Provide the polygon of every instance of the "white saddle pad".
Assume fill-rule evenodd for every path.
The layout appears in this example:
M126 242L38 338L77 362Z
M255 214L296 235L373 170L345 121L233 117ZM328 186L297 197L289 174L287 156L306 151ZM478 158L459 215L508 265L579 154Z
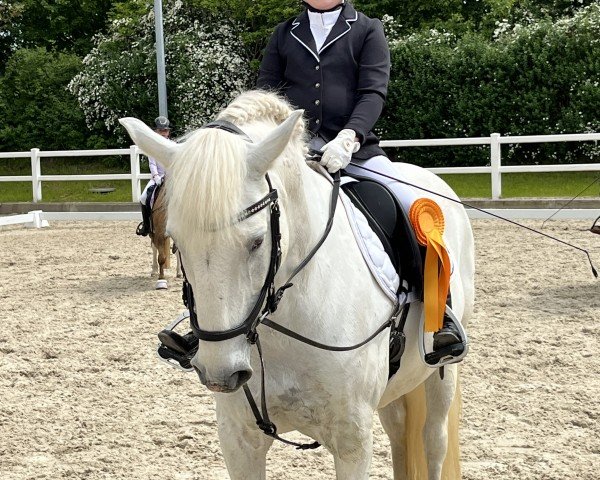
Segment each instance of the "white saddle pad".
M387 296L394 302L398 301L399 276L396 270L378 237L370 227L366 218L352 203L350 199L340 190L340 198L345 208L346 213L357 243L365 261L369 268L373 276Z

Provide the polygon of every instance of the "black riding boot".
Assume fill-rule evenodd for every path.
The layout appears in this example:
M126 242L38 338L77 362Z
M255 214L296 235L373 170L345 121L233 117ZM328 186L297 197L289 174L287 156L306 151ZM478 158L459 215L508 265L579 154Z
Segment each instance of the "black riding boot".
M462 344L462 340L458 329L452 320L445 313L442 327L439 331L434 333L433 338L433 350L436 351L454 344Z
M150 232L150 222L151 210L148 206L144 204L139 204L141 205L142 221L138 226L136 230L136 234L142 236L147 236Z
M441 329L433 334L433 351L425 354L425 362L431 366L438 366L442 362L445 364L452 363L456 363L462 360L466 352L467 345L466 340L461 337L460 331L448 313L444 313L443 325ZM443 378L442 370L440 370L440 374Z

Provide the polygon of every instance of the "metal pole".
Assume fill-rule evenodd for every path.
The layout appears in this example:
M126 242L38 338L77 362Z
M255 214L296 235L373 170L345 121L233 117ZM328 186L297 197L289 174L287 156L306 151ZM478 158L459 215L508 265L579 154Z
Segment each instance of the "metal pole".
M155 25L156 39L157 72L159 105L159 115L164 116L168 118L166 80L165 63L163 30L162 7L162 0L154 0Z

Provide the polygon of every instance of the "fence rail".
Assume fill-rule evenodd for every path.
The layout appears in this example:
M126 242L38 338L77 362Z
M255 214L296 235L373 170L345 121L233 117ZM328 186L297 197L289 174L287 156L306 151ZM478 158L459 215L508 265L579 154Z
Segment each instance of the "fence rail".
M137 202L141 192L140 181L150 179L150 174L141 173L140 156L143 152L134 145L127 149L83 150L61 151L44 151L34 148L27 152L0 152L0 158L31 158L31 175L15 176L0 176L0 182L32 182L33 202L37 203L42 200L42 182L59 181L131 180L132 201ZM488 137L409 140L389 140L380 142L382 147L387 148L463 146L474 145L490 145L489 166L477 167L464 167L430 168L429 170L437 174L465 174L484 173L491 174L492 199L499 199L502 195L502 173L570 172L581 171L600 171L600 164L540 165L501 166L502 145L510 144L593 141L598 142L600 138L600 133L524 136L502 136L497 133L493 133ZM130 159L130 174L74 175L43 175L41 171L41 158L103 156L128 155Z

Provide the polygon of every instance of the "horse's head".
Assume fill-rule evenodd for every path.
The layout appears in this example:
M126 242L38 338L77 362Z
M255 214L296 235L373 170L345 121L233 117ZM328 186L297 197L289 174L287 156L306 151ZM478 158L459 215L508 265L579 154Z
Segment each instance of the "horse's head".
M167 211L167 230L177 246L187 278L193 289L199 328L206 332L221 332L236 328L245 321L257 302L266 277L271 255L270 208L264 208L240 221L240 214L265 196L270 191L264 176L284 151L295 130L303 111L295 111L280 125L274 126L262 141L253 144L241 136L217 129L199 129L183 143L176 143L163 138L137 119L127 118L120 120L134 141L142 150L156 159L168 172L166 185ZM232 392L244 384L252 374L250 362L250 344L242 333L232 338L216 341L200 341L199 350L192 362L203 384L213 391ZM281 226L283 238L287 238L288 225L282 217ZM276 187L281 187L277 175L270 175ZM286 244L284 239L282 249L285 257Z

